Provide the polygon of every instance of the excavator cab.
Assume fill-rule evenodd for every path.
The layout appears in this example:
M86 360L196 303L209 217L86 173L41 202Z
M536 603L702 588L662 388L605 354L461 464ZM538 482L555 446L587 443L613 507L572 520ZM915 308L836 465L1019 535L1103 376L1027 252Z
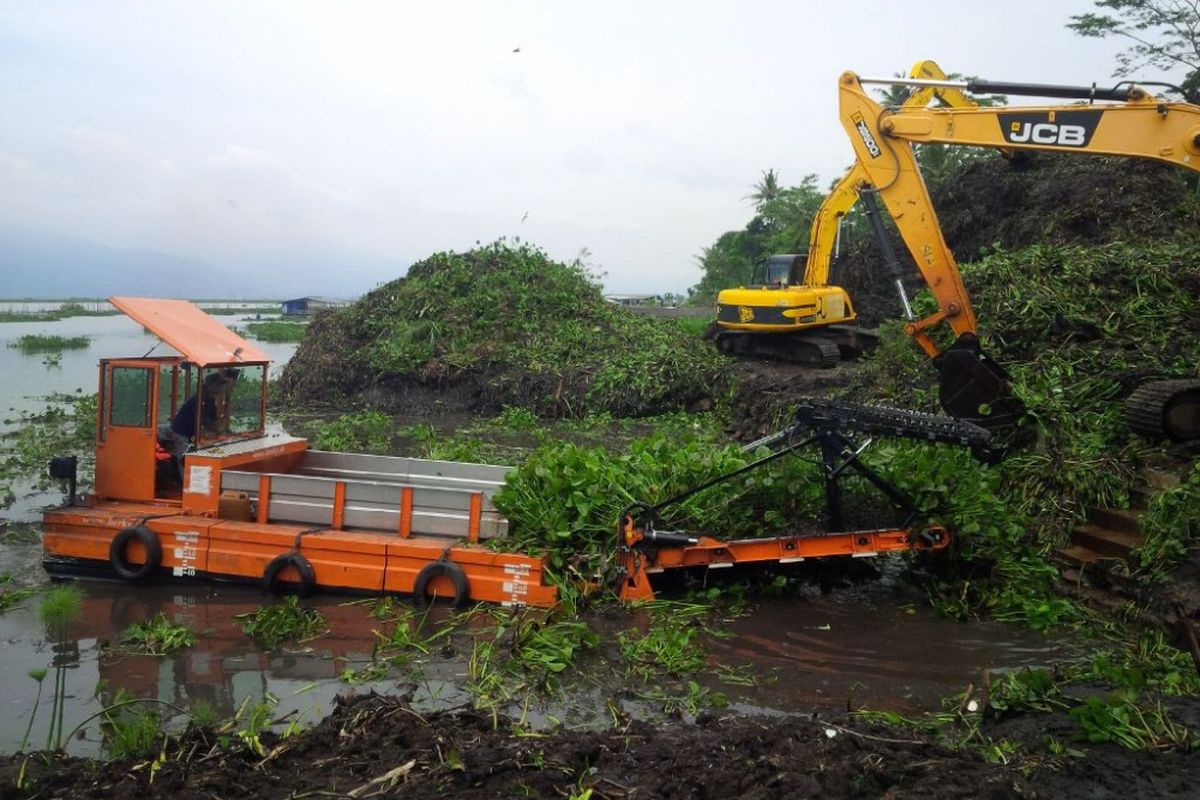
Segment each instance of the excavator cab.
M801 283L804 266L808 254L784 254L770 256L759 260L755 263L750 282L750 286L758 286L765 289L778 288Z

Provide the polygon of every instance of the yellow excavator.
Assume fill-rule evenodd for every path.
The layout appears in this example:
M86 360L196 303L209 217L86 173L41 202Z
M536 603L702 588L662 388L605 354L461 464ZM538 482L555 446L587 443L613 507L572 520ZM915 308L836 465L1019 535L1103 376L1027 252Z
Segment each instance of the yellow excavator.
M807 254L773 255L756 263L748 285L722 290L717 297L717 317L709 332L719 350L731 355L754 355L770 357L826 368L835 365L842 356L856 355L869 344L871 334L849 326L856 318L853 302L845 290L828 284L833 259L840 248L841 221L860 199L860 188L871 181L860 162L851 167L823 201L813 220ZM935 100L949 108L974 108L979 104L960 89L952 86L928 85L912 90L902 107L920 110ZM947 76L934 61L928 60L917 62L908 74L912 79L948 83Z
M860 181L855 188L863 200L886 263L896 277L901 271L883 230L879 213L872 213L876 197L890 215L939 307L936 313L916 320L899 286L908 319L906 330L932 359L940 374L939 402L950 415L991 427L1007 426L1021 412L1021 404L1011 394L1005 373L980 348L976 317L955 260L946 243L913 152L912 144L937 143L1018 151L1030 150L1149 158L1200 172L1200 106L1155 97L1144 85L1166 86L1186 96L1182 90L1167 84L1119 84L1111 88L917 78L864 78L848 71L839 78L840 119L855 148ZM1200 437L1200 381L1186 379L1142 385L1127 402L1127 414L1134 429L1182 440ZM887 109L868 94L863 84L899 84L922 89L1076 100L1076 104L933 109L911 106ZM948 329L954 340L943 349L931 336L938 329Z

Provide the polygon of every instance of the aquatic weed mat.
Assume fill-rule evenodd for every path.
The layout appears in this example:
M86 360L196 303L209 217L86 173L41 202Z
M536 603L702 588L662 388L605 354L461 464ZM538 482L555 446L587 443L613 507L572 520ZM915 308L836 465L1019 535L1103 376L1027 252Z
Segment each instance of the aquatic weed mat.
M394 408L435 407L497 412L505 405L523 406L545 416L577 418L601 410L617 416L641 416L691 408L710 400L720 383L723 359L714 348L673 321L647 318L608 302L583 263L558 263L528 244L500 241L461 253L437 253L411 267L406 276L383 285L349 307L317 316L281 379L281 389L289 403L344 400Z
M25 789L13 788L24 757L11 755L0 760L0 796L16 798L174 798L181 800L261 796L288 797L500 798L517 796L614 798L963 797L1138 796L1138 788L1181 798L1173 787L1193 787L1200 774L1198 760L1130 753L1116 770L1106 768L1112 748L1099 748L1067 764L1043 760L1023 772L1016 764L991 764L972 752L947 750L921 733L854 720L829 722L802 717L707 716L697 722L660 726L620 721L612 730L528 734L511 720L460 709L421 716L399 699L370 696L341 700L332 714L311 730L286 738L263 734L264 757L236 744L221 746L211 733L191 732L167 744L160 763L127 761L102 762L63 757L47 762L35 754L27 760Z

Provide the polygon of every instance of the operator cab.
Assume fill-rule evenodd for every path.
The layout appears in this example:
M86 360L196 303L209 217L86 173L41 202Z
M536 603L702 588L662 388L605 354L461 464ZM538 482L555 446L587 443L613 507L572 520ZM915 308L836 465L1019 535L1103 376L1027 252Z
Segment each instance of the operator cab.
M751 278L750 285L765 288L780 288L790 285L796 285L802 282L801 276L807 259L807 254L782 254L767 257L759 260L755 263Z
M110 301L181 355L100 360L95 482L95 496L100 499L181 502L184 453L232 446L239 442L265 436L268 356L186 301L114 297Z

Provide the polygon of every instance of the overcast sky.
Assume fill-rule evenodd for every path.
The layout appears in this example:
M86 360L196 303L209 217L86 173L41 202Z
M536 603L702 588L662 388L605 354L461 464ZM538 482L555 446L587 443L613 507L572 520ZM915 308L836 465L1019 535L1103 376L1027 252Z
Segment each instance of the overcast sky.
M786 184L813 172L830 181L847 166L852 153L836 115L836 78L846 68L870 76L905 71L918 59L934 58L946 69L998 80L1073 83L1109 80L1118 42L1079 38L1063 27L1070 15L1091 9L1090 0L730 2L186 2L4 2L0 2L0 226L86 239L108 247L154 251L206 262L242 275L246 295L277 285L282 294L352 295L399 274L428 253L516 235L568 260L587 248L611 292L682 291L700 279L694 256L723 232L743 226L752 214L744 197L763 169L777 168Z

